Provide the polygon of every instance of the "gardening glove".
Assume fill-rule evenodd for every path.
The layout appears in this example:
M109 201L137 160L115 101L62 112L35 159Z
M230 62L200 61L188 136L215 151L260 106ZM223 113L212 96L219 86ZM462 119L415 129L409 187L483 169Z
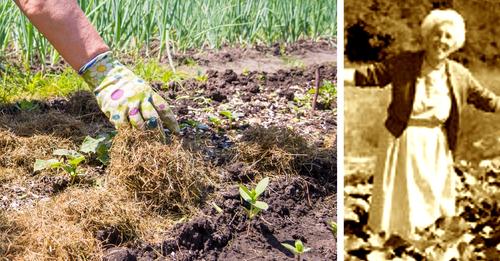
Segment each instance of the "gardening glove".
M140 78L114 58L110 52L106 52L93 59L79 70L79 73L88 84L92 87L99 106L116 128L131 125L134 127L142 129L147 128L155 128L159 125L167 128L174 133L179 133L179 127L174 115L166 101L151 88L144 80Z

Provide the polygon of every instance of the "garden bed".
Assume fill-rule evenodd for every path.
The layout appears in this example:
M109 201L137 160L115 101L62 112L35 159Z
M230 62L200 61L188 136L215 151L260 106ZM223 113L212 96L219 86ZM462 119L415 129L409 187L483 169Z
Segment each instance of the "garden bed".
M166 142L154 132L123 130L114 136L109 154L109 164L105 166L91 154L85 154L86 160L77 167L81 174L73 178L61 169L46 169L34 172L33 167L37 159L48 160L56 149L78 150L85 137L112 133L113 129L99 109L91 93L82 90L67 97L8 104L0 106L0 234L0 258L37 260L44 259L171 260L290 260L294 255L281 245L300 239L311 251L303 255L305 260L336 259L336 240L328 225L336 220L336 102L335 98L336 70L333 46L304 42L282 53L276 54L273 47L242 49L238 51L228 48L212 53L190 53L176 59L179 63L178 70L196 71L199 76L166 82L157 80L150 83L172 106L181 126L181 133L178 137L169 136ZM270 177L270 184L259 199L268 203L269 208L250 220L244 209L250 206L239 196L238 185L252 186L265 177ZM319 67L320 91L314 111L311 106Z

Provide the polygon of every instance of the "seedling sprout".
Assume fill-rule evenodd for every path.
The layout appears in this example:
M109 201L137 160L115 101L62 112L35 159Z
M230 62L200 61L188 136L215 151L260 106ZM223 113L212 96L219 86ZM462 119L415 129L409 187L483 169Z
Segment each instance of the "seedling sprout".
M286 243L282 243L283 246L295 255L297 261L300 261L301 259L301 254L303 254L311 250L311 248L305 247L301 240L296 240L294 246L291 245Z

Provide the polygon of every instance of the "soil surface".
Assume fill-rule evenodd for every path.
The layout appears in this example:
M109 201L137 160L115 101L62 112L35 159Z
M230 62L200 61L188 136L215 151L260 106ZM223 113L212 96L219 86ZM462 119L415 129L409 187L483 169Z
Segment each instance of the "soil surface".
M345 260L497 260L500 253L498 246L500 233L491 229L500 226L498 196L500 169L500 156L493 160L484 160L479 167L465 162L457 164L455 170L458 178L457 187L457 211L456 216L438 219L434 224L424 229L415 235L415 239L410 242L396 235L383 235L375 233L367 226L373 183L373 171L374 164L366 164L370 161L351 161L348 165L344 182L345 186L344 239L344 252Z
M292 260L294 256L280 244L284 242L292 243L300 238L311 251L303 255L303 260L336 260L336 241L326 222L336 221L336 101L319 98L315 110L311 109L312 96L307 93L315 86L317 68L321 79L336 82L335 50L332 44L303 42L292 46L240 49L226 48L221 51L175 57L177 62L187 59L195 60L206 74L206 81L192 79L180 82L152 82L152 86L171 104L181 126L181 138L185 144L196 144L197 151L215 166L225 184L207 192L212 200L201 204L197 215L172 227L159 243L140 240L126 241L112 229L99 231L95 237L101 241L104 258L110 260ZM0 170L6 174L0 180L0 209L10 212L29 208L65 191L68 187L75 186L67 175L38 175L32 171L34 159L47 159L55 148L77 148L87 134L91 136L114 130L100 111L91 93L79 92L68 98L56 98L46 101L34 101L35 106L28 111L22 110L15 104L0 104L0 129L3 133L0 144L5 153L0 153ZM312 152L306 156L316 155L308 164L293 164L283 172L278 167L270 185L261 198L270 205L268 209L250 221L246 217L236 184L255 182L255 177L265 175L263 164L278 164L270 158L255 162L252 166L239 155L238 144L249 139L249 133L268 129L288 133ZM106 177L108 169L97 162L89 162L84 165L85 175L80 178L77 186L93 187ZM286 59L292 56L300 62L298 67L288 66L283 62L284 56L279 50L286 53ZM290 153L293 163L301 157L300 153ZM20 171L27 173L22 179L15 176ZM224 210L217 212L212 203ZM263 131L264 138L274 136ZM277 146L283 141L275 140Z

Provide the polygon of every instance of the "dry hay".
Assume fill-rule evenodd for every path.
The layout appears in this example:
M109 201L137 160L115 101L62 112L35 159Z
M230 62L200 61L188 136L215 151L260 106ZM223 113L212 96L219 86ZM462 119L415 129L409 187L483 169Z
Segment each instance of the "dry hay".
M244 132L241 141L230 151L233 156L233 161L238 161L247 163L253 168L267 175L284 175L297 174L303 164L313 152L308 146L307 142L298 134L286 128L272 127L267 128L260 126L250 128Z
M0 115L0 129L9 130L19 136L31 136L39 134L46 134L53 135L64 138L71 138L80 141L85 135L86 124L78 120L73 116L57 111L42 112L44 113L36 112L21 112L13 114Z
M168 144L163 143L160 135L154 133L134 130L122 130L114 139L110 154L111 160L108 168L110 181L117 186L123 186L128 189L132 196L144 202L158 213L181 214L187 214L197 206L213 185L214 175L209 166L200 156L183 147L181 141L174 139Z
M19 231L13 222L8 219L4 213L0 210L0 260L11 260L12 258L10 254L14 249L13 242L17 235L18 236Z
M9 218L15 222L18 227L22 229L22 233L13 239L13 245L10 256L17 260L46 260L50 259L61 260L101 260L103 243L97 239L99 231L113 231L120 239L118 244L128 242L143 236L150 228L147 222L151 217L140 204L122 196L123 192L116 188L96 188L90 189L72 188L46 202L41 202L32 209L27 209L22 212L11 212Z
M52 156L53 151L58 148L74 148L70 140L49 135L35 135L31 137L20 137L8 131L0 131L0 167L7 168L14 168L19 169L20 172L26 174L31 173L33 169L33 165L36 159L46 159Z

